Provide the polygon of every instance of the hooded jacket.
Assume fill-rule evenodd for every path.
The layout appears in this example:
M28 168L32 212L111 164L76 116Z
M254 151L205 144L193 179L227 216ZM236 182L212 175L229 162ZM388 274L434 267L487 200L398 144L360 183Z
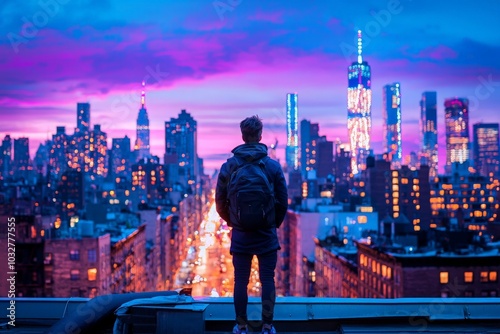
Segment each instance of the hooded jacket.
M288 205L288 196L286 183L282 169L278 162L272 159L265 159L265 168L270 182L274 184L276 217L276 227L254 231L243 231L232 228L231 235L231 244L230 253L264 254L274 250L280 249L276 228L280 226L285 217ZM261 143L246 143L238 146L232 150L233 156L226 161L221 167L217 182L215 198L217 212L230 226L232 225L229 216L229 209L227 205L227 185L230 179L232 172L241 164L254 161L259 160L268 156L266 145Z

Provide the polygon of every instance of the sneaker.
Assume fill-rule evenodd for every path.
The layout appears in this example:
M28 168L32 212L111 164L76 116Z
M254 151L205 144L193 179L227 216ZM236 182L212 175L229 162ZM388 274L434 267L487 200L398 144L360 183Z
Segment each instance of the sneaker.
M264 326L263 324L262 332L260 333L265 334L275 334L277 333L273 325L271 325L265 324Z
M243 327L241 327L237 324L236 324L233 329L232 334L248 334L248 330L246 325Z

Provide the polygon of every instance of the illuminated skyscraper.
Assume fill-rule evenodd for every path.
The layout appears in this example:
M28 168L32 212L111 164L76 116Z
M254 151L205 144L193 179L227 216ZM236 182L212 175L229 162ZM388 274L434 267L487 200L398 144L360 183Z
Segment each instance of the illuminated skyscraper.
M123 138L113 138L112 141L111 156L110 161L111 165L109 171L114 178L119 177L125 177L130 179L131 169L131 161L130 140L127 135Z
M420 101L421 113L420 124L422 144L420 158L420 165L429 165L429 177L432 178L436 177L438 173L438 147L437 124L437 96L436 92L424 92Z
M177 118L171 118L170 122L165 122L165 146L166 150L164 160L165 164L176 164L178 167L179 179L174 181L183 181L183 185L186 183L192 184L193 183L188 181L197 181L197 176L199 176L198 160L197 153L197 123L191 115L184 110L181 110L181 112Z
M367 62L362 60L362 36L361 31L358 31L358 57L357 62L353 62L348 69L348 129L350 142L351 158L351 168L353 174L357 174L364 166L367 153L370 148L371 118L371 104L372 100L371 81L371 69Z
M101 130L100 125L96 124L93 129L90 133L90 172L95 175L102 177L106 176L108 172L108 166L107 159L108 155L107 142L107 134Z
M446 169L448 173L451 172L452 165L456 163L460 164L469 163L470 155L469 140L469 101L465 98L450 98L445 100L445 118L446 140Z
M145 82L142 83L143 89L141 95L141 108L139 112L137 120L136 133L136 140L134 150L136 153L137 160L139 160L150 157L150 137L149 120L145 103L145 89L144 91Z
M318 139L320 138L319 133L319 123L311 123L309 120L303 119L300 124L300 151L301 171L303 178L306 178L309 171L316 168L317 160L317 147Z
M384 86L383 91L383 116L384 124L383 128L384 136L384 152L389 154L392 169L400 169L402 162L402 142L401 119L401 92L399 83L395 83Z
M478 123L473 125L473 149L474 163L476 170L480 175L487 176L491 174L495 177L500 177L499 137L499 123Z
M77 103L77 126L75 130L75 133L82 132L88 132L90 129L90 104L88 103Z
M286 159L286 163L288 171L295 170L299 170L299 154L298 131L298 103L297 105L298 96L295 92L287 94L286 105L287 129Z

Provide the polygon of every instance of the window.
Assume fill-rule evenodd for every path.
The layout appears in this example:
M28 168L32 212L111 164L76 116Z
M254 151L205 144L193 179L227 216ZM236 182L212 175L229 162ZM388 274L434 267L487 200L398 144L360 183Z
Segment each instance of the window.
M448 272L440 272L440 283L443 284L447 284L449 280L449 277Z
M449 295L448 291L442 291L441 294L441 298L447 298Z
M95 268L91 268L89 269L88 270L88 280L91 281L95 281L96 279L97 273L97 269Z
M473 297L474 295L473 291L465 291L464 294L465 297Z
M468 283L472 283L473 281L473 272L464 272L464 282Z
M70 271L70 279L73 280L79 280L80 278L80 271L78 269L74 269Z
M93 263L97 261L96 252L96 250L94 249L89 249L87 252L88 262L89 262Z
M75 249L71 249L73 250L70 250L70 260L77 261L81 260L80 259L80 254L79 250Z
M488 282L488 272L483 271L483 272L480 273L480 281L483 282Z
M492 282L496 282L497 280L497 272L495 271L490 271L489 274L489 281Z

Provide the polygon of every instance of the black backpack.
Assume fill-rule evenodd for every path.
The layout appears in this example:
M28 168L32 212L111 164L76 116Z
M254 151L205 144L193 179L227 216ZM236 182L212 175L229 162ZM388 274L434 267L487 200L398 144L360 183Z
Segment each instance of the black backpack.
M229 211L231 224L233 228L245 231L254 231L262 229L268 229L275 226L275 207L274 186L269 180L265 168L264 160L270 157L266 157L263 159L244 163L239 165L231 174L227 189L227 196L229 203Z

